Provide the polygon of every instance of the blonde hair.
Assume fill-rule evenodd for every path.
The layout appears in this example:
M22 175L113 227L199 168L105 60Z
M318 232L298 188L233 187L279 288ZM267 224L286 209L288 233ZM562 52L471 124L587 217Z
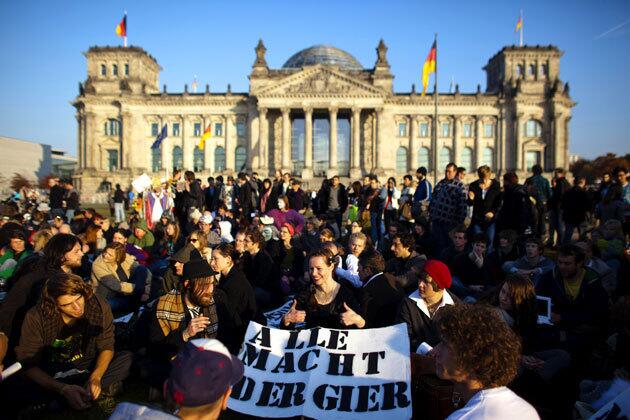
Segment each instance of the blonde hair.
M36 232L33 237L33 247L35 252L40 252L54 235L51 229L43 229Z

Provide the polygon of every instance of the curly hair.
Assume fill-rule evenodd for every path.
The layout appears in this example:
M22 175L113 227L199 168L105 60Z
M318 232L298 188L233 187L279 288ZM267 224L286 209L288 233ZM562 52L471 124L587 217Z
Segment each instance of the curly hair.
M456 369L466 374L469 379L477 380L486 388L504 386L511 382L516 375L521 355L521 346L519 338L499 317L498 313L491 307L483 305L460 304L444 306L437 322L442 342L448 346L451 351Z

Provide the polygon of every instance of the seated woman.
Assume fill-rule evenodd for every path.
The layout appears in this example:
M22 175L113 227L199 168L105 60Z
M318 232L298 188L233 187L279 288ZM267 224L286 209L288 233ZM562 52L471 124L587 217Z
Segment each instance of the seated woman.
M153 257L154 261L164 261L173 256L184 244L183 238L181 237L179 224L170 220L164 228L159 240L156 240L152 250Z
M295 230L293 226L289 223L285 223L280 230L280 243L278 249L278 253L274 258L275 263L280 267L280 287L286 296L292 292L298 292L302 289L303 283L304 261L304 257L299 241L294 238Z
M309 255L309 271L312 282L306 289L296 297L290 309L284 316L282 322L282 327L291 329L320 327L337 329L362 328L366 325L362 315L361 306L354 296L352 290L333 280L333 273L336 258L329 249L319 249Z
M565 403L571 398L567 393L551 392L548 386L560 379L559 373L569 367L571 360L569 353L560 349L543 349L537 339L537 313L535 288L532 282L527 278L513 274L507 276L498 296L498 311L502 318L522 340L522 355L519 372L519 377L515 384L517 389L522 389L529 396L537 401L538 405L557 408L562 406L562 399ZM572 388L563 384L558 384L560 390L566 390ZM554 395L550 399L549 395ZM564 399L560 396L564 394Z
M85 244L89 247L89 251L87 252L91 257L91 259L95 259L104 249L107 243L106 239L104 238L102 229L98 226L95 225L91 225L87 227L85 234Z
M205 259L209 264L212 257L212 249L208 246L207 237L201 230L195 230L188 235L187 242L192 244L194 248L198 250L204 260Z
M22 231L18 230L15 230L10 232L8 245L0 250L0 281L4 282L12 276L19 263L27 258L32 252L26 241L26 239Z
M110 305L113 313L136 309L134 305L139 302L144 302L149 299L151 290L151 280L150 271L136 262L134 257L125 252L125 247L121 244L114 242L106 246L102 254L97 257L92 266L92 285L96 294L105 299Z

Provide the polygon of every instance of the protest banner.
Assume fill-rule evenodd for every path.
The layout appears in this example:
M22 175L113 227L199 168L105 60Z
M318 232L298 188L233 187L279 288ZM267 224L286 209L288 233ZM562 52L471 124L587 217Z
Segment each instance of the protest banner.
M410 419L412 414L410 384L409 344L405 323L385 328L358 330L336 330L321 328L288 331L268 327L252 322L248 326L242 350L239 356L245 366L244 378L233 387L228 408L243 413L263 417L289 417L302 415L310 418L353 419L361 418L380 419L391 418Z

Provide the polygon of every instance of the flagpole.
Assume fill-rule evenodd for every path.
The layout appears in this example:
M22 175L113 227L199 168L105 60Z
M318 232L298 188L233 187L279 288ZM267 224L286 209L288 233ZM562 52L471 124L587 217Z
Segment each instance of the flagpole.
M520 45L522 48L523 44L523 28L524 24L523 19L523 12L521 8L520 13L521 24L520 31Z
M434 87L434 117L432 145L433 157L434 181L434 188L438 181L438 170L437 166L438 160L437 141L438 119L438 78L437 41L437 32L435 35L435 64Z
M126 36L127 28L127 19L126 21L127 16L127 12L126 9L124 13L125 15L125 28L124 45L125 49L127 46L127 34Z

